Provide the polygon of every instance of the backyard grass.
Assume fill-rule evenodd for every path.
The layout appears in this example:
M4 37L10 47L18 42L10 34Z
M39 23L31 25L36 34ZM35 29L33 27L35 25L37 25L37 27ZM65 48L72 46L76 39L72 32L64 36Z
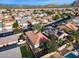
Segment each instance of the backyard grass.
M25 47L27 46L22 46L20 47L21 53L23 58L27 57L28 58L32 56L32 55L29 49L27 48Z

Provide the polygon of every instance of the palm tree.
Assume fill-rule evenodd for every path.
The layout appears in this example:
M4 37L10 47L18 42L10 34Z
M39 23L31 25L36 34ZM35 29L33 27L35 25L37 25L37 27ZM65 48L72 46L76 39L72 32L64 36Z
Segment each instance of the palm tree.
M57 20L61 18L61 14L58 10L58 12L55 12L55 15L54 20Z
M43 25L41 24L34 24L33 27L33 29L39 31L37 32L41 32L43 28Z
M56 20L60 19L60 16L59 15L55 15L54 20Z
M61 18L66 18L67 17L66 13L62 13L61 16Z

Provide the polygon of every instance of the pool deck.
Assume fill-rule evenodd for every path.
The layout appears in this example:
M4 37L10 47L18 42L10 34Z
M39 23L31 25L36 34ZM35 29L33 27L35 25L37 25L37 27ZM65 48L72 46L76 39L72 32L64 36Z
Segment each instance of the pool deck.
M64 58L62 55L61 56L59 52L52 52L50 53L49 53L41 57L42 58Z

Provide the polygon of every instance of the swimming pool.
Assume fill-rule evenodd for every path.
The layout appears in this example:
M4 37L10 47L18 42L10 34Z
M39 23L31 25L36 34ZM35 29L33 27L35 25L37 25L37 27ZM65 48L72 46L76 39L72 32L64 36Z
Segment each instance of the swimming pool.
M68 53L63 56L66 58L79 58L79 56L71 52Z
M17 44L13 44L11 45L10 45L3 47L0 48L0 52L7 50L18 47L18 45Z

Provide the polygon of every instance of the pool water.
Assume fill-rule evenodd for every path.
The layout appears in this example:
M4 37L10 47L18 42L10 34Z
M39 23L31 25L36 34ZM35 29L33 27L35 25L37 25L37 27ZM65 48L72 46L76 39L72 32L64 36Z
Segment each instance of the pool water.
M0 52L7 50L18 47L18 45L17 44L13 44L11 45L10 45L3 47L0 48Z
M70 58L77 58L79 57L73 54L74 53L70 53L66 55L63 57Z

